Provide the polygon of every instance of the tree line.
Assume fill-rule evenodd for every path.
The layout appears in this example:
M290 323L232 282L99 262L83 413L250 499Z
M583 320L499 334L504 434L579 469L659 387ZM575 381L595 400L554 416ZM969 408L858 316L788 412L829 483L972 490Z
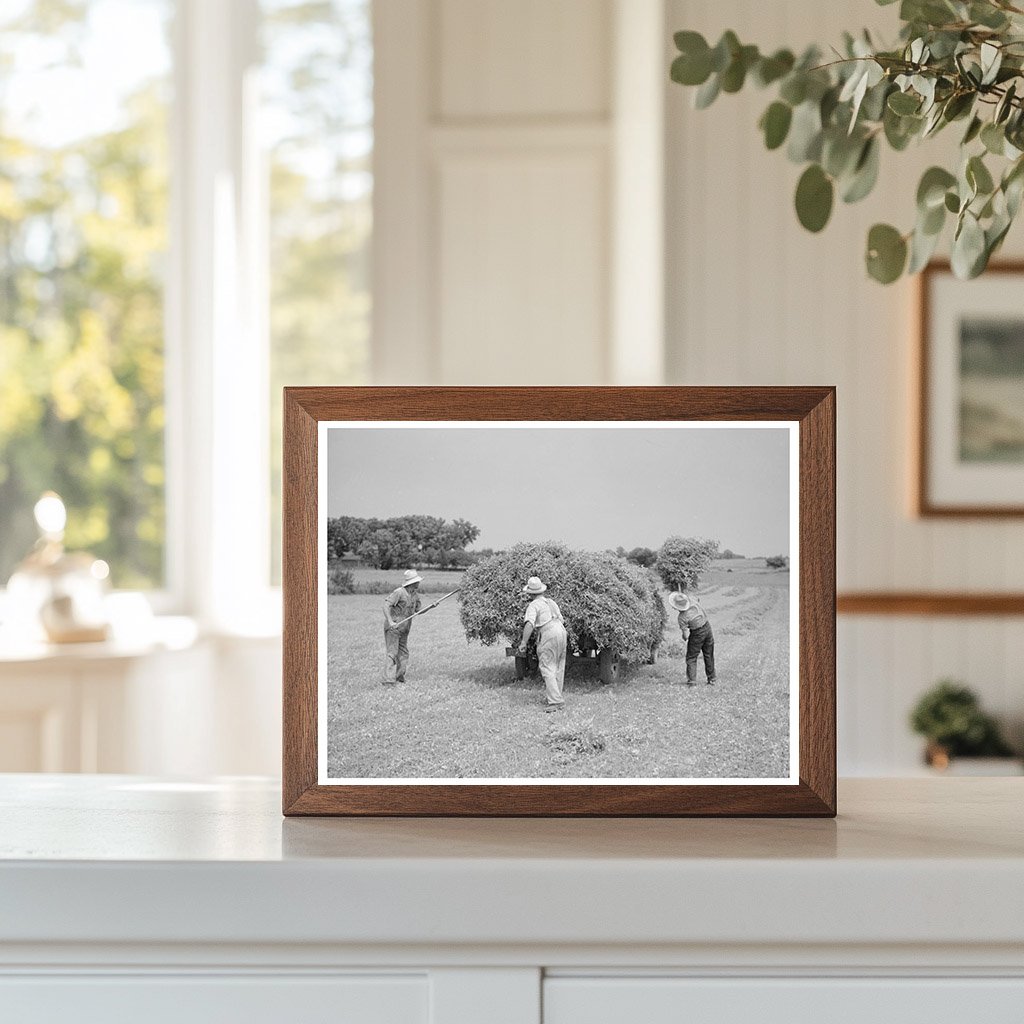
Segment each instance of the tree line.
M389 570L413 565L452 568L473 564L474 556L465 550L479 535L480 529L463 518L448 521L438 517L422 515L410 515L385 519L343 516L327 520L327 551L329 561L351 552L374 568Z
M446 569L465 568L496 553L490 548L475 552L465 550L479 537L480 529L465 519L448 520L428 515L409 515L384 519L344 516L327 519L327 552L329 561L333 562L352 552L370 567L387 570L417 566L430 566ZM716 558L741 558L728 549L723 553L717 540L671 536L657 549L636 547L628 551L621 546L612 553L640 567L654 571L668 588L684 590L695 587ZM766 560L769 567L784 568L789 564L786 556L774 556Z

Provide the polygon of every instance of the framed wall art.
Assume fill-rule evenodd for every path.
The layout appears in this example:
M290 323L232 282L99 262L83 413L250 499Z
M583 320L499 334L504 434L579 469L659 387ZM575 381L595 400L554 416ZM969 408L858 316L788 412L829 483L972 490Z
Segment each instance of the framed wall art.
M284 407L284 813L288 815L665 816L704 815L831 816L835 814L835 396L833 388L324 388L286 388Z
M933 263L921 274L919 299L917 484L916 507L920 516L989 517L1024 515L1024 303L1024 263L992 263L982 277L968 281L957 280L946 263Z

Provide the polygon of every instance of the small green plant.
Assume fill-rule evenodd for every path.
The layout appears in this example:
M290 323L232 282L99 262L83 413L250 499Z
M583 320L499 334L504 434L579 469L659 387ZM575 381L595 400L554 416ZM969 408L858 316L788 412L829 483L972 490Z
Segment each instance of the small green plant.
M957 122L964 126L958 167L930 167L920 180L916 196L916 223L908 232L886 224L874 224L867 237L866 265L869 275L884 285L922 269L934 254L949 215L954 219L951 266L959 278L977 277L1003 242L1024 198L1024 9L1012 0L902 0L898 13L902 23L897 45L878 47L866 31L858 38L845 32L841 46L828 54L813 46L798 57L787 48L763 55L757 46L742 44L733 31L726 31L713 48L698 32L682 31L674 36L679 55L671 65L672 80L696 88L696 107L708 107L720 93L736 93L749 81L777 92L758 123L768 150L784 146L791 162L807 165L796 186L795 203L798 220L809 232L821 231L829 221L837 193L845 203L858 202L870 193L878 180L882 143L899 152ZM882 7L897 0L875 0Z
M952 680L943 680L923 695L911 714L910 723L915 732L925 737L949 756L1010 756L1014 752L1005 741L995 720L981 709L977 697L972 690Z

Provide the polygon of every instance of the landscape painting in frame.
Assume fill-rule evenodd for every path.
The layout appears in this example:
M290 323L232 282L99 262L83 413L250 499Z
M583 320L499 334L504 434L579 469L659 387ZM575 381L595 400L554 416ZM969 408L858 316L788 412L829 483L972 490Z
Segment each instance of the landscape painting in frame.
M933 267L925 274L922 337L921 511L928 514L1024 515L1024 307L1021 302L1024 283L1021 267L995 265L979 279L959 282L945 266Z
M655 422L327 421L318 423L318 780L321 785L556 783L592 784L798 785L798 423L785 421Z

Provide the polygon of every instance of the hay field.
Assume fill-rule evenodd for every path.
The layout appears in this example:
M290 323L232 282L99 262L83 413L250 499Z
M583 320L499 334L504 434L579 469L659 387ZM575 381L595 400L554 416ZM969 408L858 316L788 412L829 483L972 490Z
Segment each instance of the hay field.
M382 686L383 648L381 597L368 594L341 595L328 598L328 770L330 777L439 778L706 778L781 777L789 773L789 573L766 570L762 560L717 562L699 591L715 631L718 686L706 687L701 663L698 687L686 687L683 648L672 612L660 658L654 666L625 666L616 685L601 685L594 662L569 663L565 686L566 709L550 715L543 711L543 686L539 677L516 682L503 648L468 643L459 623L457 597L418 619L411 630L409 671L405 684ZM450 573L429 582L424 601L449 588Z

